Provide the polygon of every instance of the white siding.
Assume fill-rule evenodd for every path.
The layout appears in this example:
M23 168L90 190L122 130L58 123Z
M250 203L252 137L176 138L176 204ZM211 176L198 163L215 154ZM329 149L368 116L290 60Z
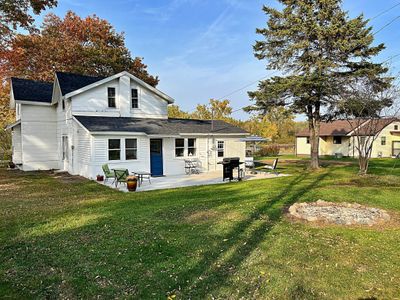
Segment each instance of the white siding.
M138 85L127 76L122 76L119 78L72 97L72 113L75 115L90 115L120 117L118 116L127 117L160 118L167 118L167 102L160 97L144 87ZM108 106L107 87L116 87L116 108L109 108ZM137 88L139 95L139 109L131 109L131 88Z
M119 80L115 79L105 84L91 89L75 96L71 100L72 107L71 108L73 114L90 115L94 115L116 117L120 116L120 101ZM112 87L116 88L116 108L108 108L108 93L107 91L108 87Z
M98 174L103 174L102 167L103 164L109 164L110 169L115 168L127 168L130 172L137 171L150 171L150 164L149 141L148 137L142 136L120 136L100 135L96 135L92 137L93 143L93 150L92 152L93 160L91 164L91 175L87 177L94 178ZM121 139L121 159L117 161L115 160L108 160L108 139ZM125 138L136 138L138 147L137 156L137 160L125 160Z
M49 169L54 169L58 168L57 146L56 135L56 112L54 107L50 106L21 105L21 134L22 136L23 170L36 170L40 169L44 170Z
M74 143L73 156L74 160L73 173L86 177L91 177L91 161L92 163L91 154L92 150L91 145L92 141L92 137L88 131L86 130L75 121L73 122L74 132Z
M86 177L94 178L98 174L102 174L102 164L108 164L110 168L127 168L130 172L137 171L146 171L150 172L150 139L153 137L145 136L135 136L131 135L127 136L119 135L96 135L92 137L93 141L93 148L92 152L93 160L91 164L91 175ZM199 160L201 171L204 172L218 170L222 168L217 162L222 161L222 157L218 158L215 150L211 149L213 145L213 141L221 140L225 140L225 157L239 157L243 161L245 157L245 142L241 142L239 137L224 137L210 138L203 136L190 136L196 139L196 155L189 157L185 154L185 157L175 157L175 138L171 137L162 138L163 144L163 167L164 175L169 176L183 174L185 173L184 165L185 166L184 160L189 158ZM121 139L121 160L117 161L108 161L108 139L117 138ZM138 155L137 160L125 160L125 145L124 138L138 138ZM187 145L187 135L185 138L185 145Z
M146 118L167 118L167 113L168 115L167 109L168 103L163 99L149 90L142 87L131 81L131 89L135 88L138 89L139 103L139 109L131 109L131 117ZM132 106L130 101L129 103L130 107ZM131 96L128 100L131 101Z
M23 160L22 159L22 151L21 132L21 125L16 125L12 130L12 161L16 164L22 164Z

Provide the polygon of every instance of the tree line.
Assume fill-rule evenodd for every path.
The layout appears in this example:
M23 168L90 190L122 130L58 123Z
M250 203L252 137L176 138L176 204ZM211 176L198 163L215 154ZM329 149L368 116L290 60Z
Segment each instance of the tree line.
M208 104L198 104L193 112L187 112L180 109L179 105L170 105L168 108L168 117L171 118L197 119L206 120L222 120L233 125L240 127L249 132L250 134L266 138L268 138L271 142L281 144L294 144L295 140L295 133L306 126L305 122L301 122L295 121L295 115L288 110L282 107L271 108L266 114L252 113L247 120L242 120L234 117L233 110L229 99L221 100L210 99ZM244 108L245 112L248 109Z

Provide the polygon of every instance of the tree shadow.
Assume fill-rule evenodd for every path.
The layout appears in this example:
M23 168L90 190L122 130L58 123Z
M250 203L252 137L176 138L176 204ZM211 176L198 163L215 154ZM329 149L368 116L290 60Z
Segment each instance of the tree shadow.
M237 224L225 237L225 239L212 249L204 253L202 258L194 267L179 275L179 277L184 278L192 277L188 284L180 287L184 294L201 298L206 298L209 294L216 293L220 287L224 285L229 278L231 273L230 268L234 268L242 263L265 238L266 234L278 223L282 216L284 208L294 203L311 189L316 187L330 173L327 172L320 175L308 184L299 189L297 186L309 178L310 174L302 174L296 177L279 193L270 200L254 210L252 214L245 220ZM253 226L255 222L260 220L260 215L267 215L268 219L262 222L251 232L250 236L241 236ZM233 252L228 259L222 259L226 252ZM214 250L223 249L222 253ZM223 261L218 263L219 266L215 266L217 261Z

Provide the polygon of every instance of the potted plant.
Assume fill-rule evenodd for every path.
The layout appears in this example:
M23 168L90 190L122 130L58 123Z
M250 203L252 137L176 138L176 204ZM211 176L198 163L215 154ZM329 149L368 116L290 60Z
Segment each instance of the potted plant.
M128 191L136 191L137 187L137 177L132 175L130 176L128 176L126 180L127 186Z
M100 181L104 181L104 176L99 174L96 176L97 181L102 182Z

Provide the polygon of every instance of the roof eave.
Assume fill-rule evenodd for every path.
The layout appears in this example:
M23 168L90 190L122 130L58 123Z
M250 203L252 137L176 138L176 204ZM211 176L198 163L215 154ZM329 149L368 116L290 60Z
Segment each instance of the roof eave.
M147 88L165 100L170 104L174 103L174 99L157 89L153 87L126 71L121 72L113 75L93 83L74 91L63 95L61 89L61 94L62 94L64 98L69 98L77 95L91 89L99 86L110 81L118 78L124 75L128 76L136 82L141 85Z
M16 103L23 104L31 105L48 106L52 106L52 103L47 102L43 102L32 100L15 100Z

